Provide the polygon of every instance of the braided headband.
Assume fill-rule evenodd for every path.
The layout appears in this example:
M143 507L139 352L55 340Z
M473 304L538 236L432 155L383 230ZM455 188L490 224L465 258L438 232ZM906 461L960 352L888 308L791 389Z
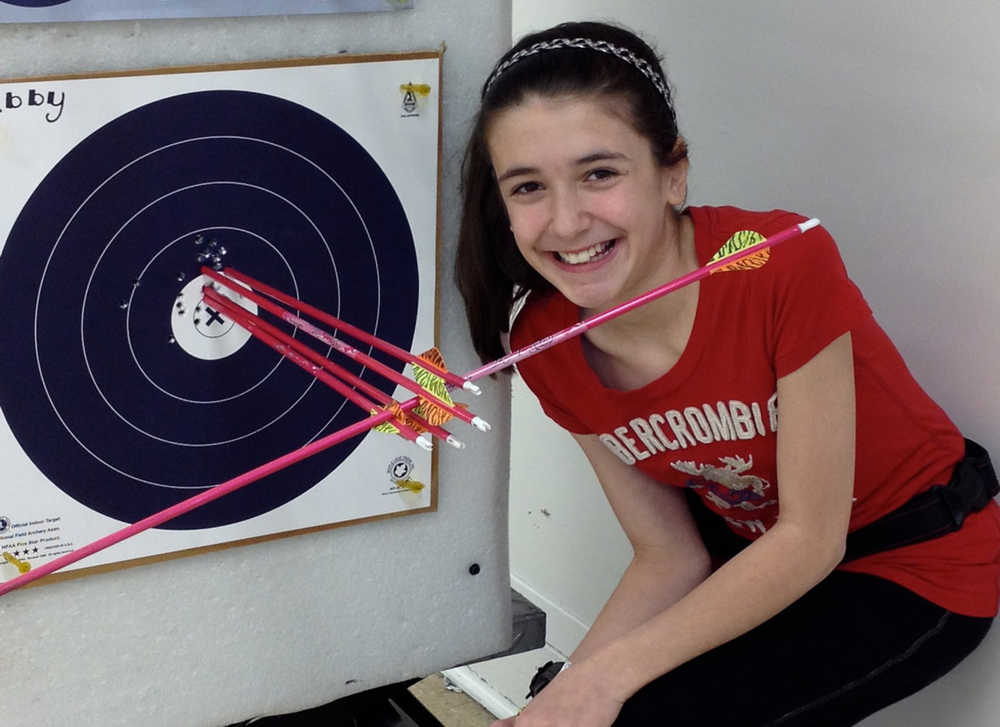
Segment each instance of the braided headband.
M581 38L559 38L547 41L541 41L519 51L496 67L484 87L483 95L484 99L501 75L512 66L527 57L543 51L570 48L593 50L613 55L630 64L638 70L653 84L670 107L672 102L669 90L661 74L654 69L647 61L637 56L629 49L614 45L606 41Z

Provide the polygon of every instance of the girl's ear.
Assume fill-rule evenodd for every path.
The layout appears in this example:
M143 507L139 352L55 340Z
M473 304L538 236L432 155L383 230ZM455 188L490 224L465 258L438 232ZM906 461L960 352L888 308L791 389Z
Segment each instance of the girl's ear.
M689 166L688 160L684 158L668 167L662 168L665 197L665 201L673 207L681 207L685 204L687 193L687 177Z
M686 201L687 191L687 180L689 165L686 140L678 135L669 158L676 161L662 168L664 187L668 203L676 208L683 207Z

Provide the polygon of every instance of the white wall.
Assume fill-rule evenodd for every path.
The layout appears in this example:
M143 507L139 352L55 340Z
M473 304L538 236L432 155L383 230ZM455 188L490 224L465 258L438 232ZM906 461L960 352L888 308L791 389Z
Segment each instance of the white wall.
M513 37L565 20L612 19L639 30L660 49L676 91L680 124L692 151L690 204L730 204L765 209L780 207L819 217L838 240L850 271L920 381L967 433L1000 454L1000 361L998 232L993 221L1000 195L1000 3L902 0L824 2L789 0L749 3L742 0L665 1L513 0ZM511 495L511 560L513 581L548 606L550 644L568 654L595 617L631 553L587 465L570 439L542 416L531 393L515 381L512 414ZM992 667L1000 660L1000 635L993 633L983 647L951 674L922 693L864 722L869 725L984 727L998 723L1000 677Z

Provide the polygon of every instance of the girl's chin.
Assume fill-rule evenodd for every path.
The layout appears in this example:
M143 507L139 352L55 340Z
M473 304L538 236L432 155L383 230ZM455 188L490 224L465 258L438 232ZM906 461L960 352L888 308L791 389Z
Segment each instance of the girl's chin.
M622 300L621 292L606 285L607 281L601 281L605 285L595 286L579 286L560 280L560 284L556 286L566 299L579 308L584 310L598 312L611 307Z

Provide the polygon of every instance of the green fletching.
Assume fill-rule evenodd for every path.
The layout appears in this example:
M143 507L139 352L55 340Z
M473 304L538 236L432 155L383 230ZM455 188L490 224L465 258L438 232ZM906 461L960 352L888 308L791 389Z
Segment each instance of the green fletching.
M452 406L453 402L449 394L446 383L443 378L411 362L414 378L421 387L438 398Z
M383 433L394 434L398 434L399 430L393 423L394 419L389 419L373 427L373 430ZM374 409L369 412L373 416L380 413L378 409Z
M763 241L767 238L758 232L749 230L740 230L733 234L708 262L716 262L739 252L753 245Z

